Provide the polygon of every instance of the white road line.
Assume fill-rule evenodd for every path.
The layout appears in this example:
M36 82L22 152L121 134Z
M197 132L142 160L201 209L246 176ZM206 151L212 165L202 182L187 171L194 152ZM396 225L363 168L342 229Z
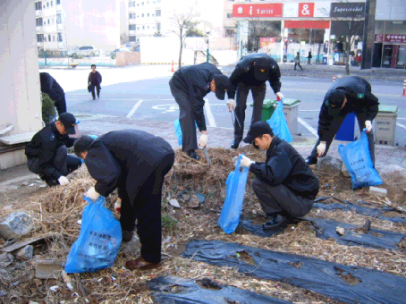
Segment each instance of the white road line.
M126 117L129 118L131 118L140 105L141 105L143 101L142 99L138 101L133 107Z
M307 129L316 137L318 138L318 134L317 131L306 122L302 119L298 117L298 122L301 124Z
M299 112L318 112L321 110L299 110Z
M406 120L406 118L397 118L397 120Z
M203 99L205 100L205 106L209 123L209 126L212 127L217 127L214 117L211 111L210 104L207 98Z
M396 125L404 129L406 129L406 126L402 124L398 123L396 123Z

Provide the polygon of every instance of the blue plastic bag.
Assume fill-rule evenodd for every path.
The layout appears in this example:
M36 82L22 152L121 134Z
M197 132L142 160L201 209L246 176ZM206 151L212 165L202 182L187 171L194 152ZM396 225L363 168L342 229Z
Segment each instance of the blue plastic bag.
M273 131L274 135L275 135L289 143L293 141L292 137L285 118L283 111L283 99L278 103L277 107L271 117L267 122L269 124Z
M338 150L341 157L352 179L353 189L378 185L382 184L382 180L379 175L377 171L374 169L369 150L368 145L368 140L367 135L365 129L361 132L360 140L359 138L356 142L352 142L346 145L339 145Z
M222 228L225 233L229 234L235 231L238 226L243 204L245 193L246 185L249 171L248 168L240 166L241 160L244 155L242 153L239 157L235 171L231 172L228 177L226 183L226 199L221 212L217 225Z
M82 224L79 237L72 246L66 262L65 269L66 273L74 273L95 272L112 266L119 251L122 239L122 233L120 223L114 217L112 213L104 206L105 202L105 198L101 196L93 203L89 198L85 197L88 204L84 209L82 216Z
M179 146L182 146L182 131L179 119L175 120L174 123L175 133L178 139ZM195 125L197 129L197 125L195 121Z

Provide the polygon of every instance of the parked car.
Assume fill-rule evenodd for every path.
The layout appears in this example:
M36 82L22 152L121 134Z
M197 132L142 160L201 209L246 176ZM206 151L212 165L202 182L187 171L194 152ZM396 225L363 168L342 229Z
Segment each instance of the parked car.
M91 46L83 46L78 48L77 48L68 52L68 56L70 52L71 54L69 55L73 57L78 56L88 57L93 56L99 56L101 51L97 50L95 47Z
M111 55L115 57L117 52L131 52L129 49L125 48L118 48L111 52Z

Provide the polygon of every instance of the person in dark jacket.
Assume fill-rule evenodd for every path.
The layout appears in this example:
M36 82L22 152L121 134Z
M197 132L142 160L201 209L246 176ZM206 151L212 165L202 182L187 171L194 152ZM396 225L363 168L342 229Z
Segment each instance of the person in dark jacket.
M279 101L284 96L280 93L281 85L280 78L281 76L279 67L276 61L267 54L259 53L261 54L253 54L243 57L238 63L230 77L230 88L228 92L229 99L227 103L230 112L235 109L234 138L231 148L237 149L243 137L245 114L248 94L251 91L254 101L254 106L251 121L251 125L255 122L261 120L263 103L266 93L266 81L268 81ZM237 96L235 101L235 93Z
M100 73L97 71L96 70L96 65L92 64L91 67L92 71L89 73L88 80L88 88L89 92L91 92L93 100L95 100L95 88L97 92L97 98L100 98L100 93L101 87L100 85L102 81L102 77Z
M48 94L51 99L55 102L55 106L57 109L58 115L62 115L61 114L66 112L67 110L64 90L62 88L58 83L49 73L41 72L40 75L40 80L41 92L44 93Z
M308 57L308 65L311 65L312 54L310 50L309 52L308 55L307 59Z
M179 119L182 131L182 150L187 152L188 156L199 161L199 157L195 151L198 147L203 148L207 145L208 140L208 136L203 107L205 103L204 98L210 91L215 92L216 97L223 101L225 97L225 93L228 89L229 83L228 77L222 74L220 70L216 68L213 64L207 63L183 67L175 72L169 83L171 92L179 106L180 110L180 114ZM197 142L195 123L196 123L202 135L200 137Z
M374 141L372 129L372 122L378 112L379 108L378 98L371 93L371 85L365 80L356 76L352 76L339 79L332 85L326 94L319 115L318 132L319 138L315 146L310 155L306 160L308 164L317 164L317 157L321 157L325 156L334 138L346 116L351 112L355 112L361 132L365 126L367 130L367 135L369 143L369 148L372 161L375 165Z
M127 242L132 239L136 219L137 221L137 231L141 244L141 257L126 262L126 267L130 269L146 269L158 266L161 260L161 205L162 187L165 175L170 171L174 162L174 151L164 139L142 131L132 130L122 130L109 132L95 140L89 136L83 136L77 140L74 149L76 154L84 160L90 174L96 181L96 185L88 190L86 195L94 202L100 195L107 196L117 188L119 203L115 206L117 211L121 213L120 221L123 235L123 241ZM119 210L117 205L121 205Z
M296 66L299 66L300 69L303 70L300 64L300 54L298 51L297 54L295 58L294 70L296 70Z
M241 165L250 169L255 175L252 185L254 191L258 198L265 213L271 220L263 225L263 230L274 229L284 224L292 218L302 217L310 211L319 189L319 181L301 155L289 144L273 134L273 131L267 122L255 122L251 127L245 140L261 150L266 151L267 158L265 163L254 162L247 157L244 156L241 161Z
M25 152L28 159L27 165L29 170L34 173L40 175L41 179L45 180L49 186L62 185L67 185L69 181L66 176L80 167L82 163L79 157L67 154L67 147L71 147L74 143L74 139L69 137L68 134L76 134L75 128L76 120L74 116L70 113L62 113L59 117L57 121L50 124L34 135L31 141L26 145Z

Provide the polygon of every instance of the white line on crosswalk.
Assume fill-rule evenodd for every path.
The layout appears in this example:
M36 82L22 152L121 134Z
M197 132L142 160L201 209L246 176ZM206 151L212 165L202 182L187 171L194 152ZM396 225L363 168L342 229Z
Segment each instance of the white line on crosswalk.
M210 107L210 104L207 98L205 98L205 106L207 114L207 117L209 122L209 126L212 127L217 127L215 120Z
M317 131L306 122L302 119L298 117L298 122L301 124L307 129L316 137L318 137Z
M133 107L126 117L129 118L131 118L140 105L141 105L143 101L142 99L138 101Z
M406 126L402 124L398 123L396 123L396 125L404 129L406 129Z

